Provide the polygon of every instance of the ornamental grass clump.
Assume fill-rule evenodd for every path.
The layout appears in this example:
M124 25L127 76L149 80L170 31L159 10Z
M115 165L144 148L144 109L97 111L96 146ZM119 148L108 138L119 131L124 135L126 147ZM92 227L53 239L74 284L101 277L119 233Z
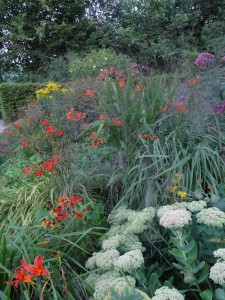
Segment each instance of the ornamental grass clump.
M217 208L216 207L212 207L210 208L206 208L201 211L196 215L197 221L197 223L205 225L219 228L223 228L223 227L225 224L225 213Z

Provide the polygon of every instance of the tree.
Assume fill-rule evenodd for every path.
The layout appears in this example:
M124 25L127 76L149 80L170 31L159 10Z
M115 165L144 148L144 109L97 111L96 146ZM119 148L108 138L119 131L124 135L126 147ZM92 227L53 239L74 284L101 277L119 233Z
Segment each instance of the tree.
M85 49L89 35L93 29L93 26L86 16L86 9L89 4L87 0L66 0L62 1L54 0L0 0L0 48L6 48L8 52L1 53L1 59L6 69L18 65L22 66L23 70L36 71L40 70L43 63L65 53L69 50L80 51Z

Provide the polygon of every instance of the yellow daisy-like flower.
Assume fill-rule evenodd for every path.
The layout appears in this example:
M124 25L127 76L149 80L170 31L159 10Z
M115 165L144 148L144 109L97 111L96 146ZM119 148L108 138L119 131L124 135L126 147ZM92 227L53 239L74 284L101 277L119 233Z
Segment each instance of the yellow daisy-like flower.
M173 183L177 183L181 180L182 176L182 174L178 173L176 173L172 180Z
M183 191L179 191L178 190L177 195L182 198L186 197L187 193Z

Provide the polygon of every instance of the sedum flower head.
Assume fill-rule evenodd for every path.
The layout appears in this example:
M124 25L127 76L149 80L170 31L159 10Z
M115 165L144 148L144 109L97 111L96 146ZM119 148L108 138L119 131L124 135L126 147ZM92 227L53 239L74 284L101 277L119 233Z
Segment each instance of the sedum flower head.
M86 263L86 268L90 269L92 270L96 268L96 267L101 268L105 270L109 270L113 269L113 265L115 261L116 261L120 254L116 249L110 249L109 251L103 252L94 253L94 254L91 258L90 257Z
M125 272L131 273L135 270L142 266L144 263L144 259L141 251L139 250L133 250L135 251L130 251L121 256L114 262L114 266L119 268L123 270Z
M103 250L116 249L120 252L124 253L132 250L136 250L145 251L145 249L142 245L142 244L139 240L138 236L134 235L126 235L120 234L122 235L117 235L107 238L109 239L104 240L102 244L102 248Z
M94 299L97 300L101 300L105 299L105 297L109 292L112 287L120 285L119 286L127 285L127 281L133 287L135 287L135 284L136 282L134 278L130 276L121 277L119 274L119 272L113 271L109 271L100 276L97 281L95 285Z
M218 262L213 266L211 267L210 272L209 278L211 278L214 282L214 283L222 285L225 284L225 262Z
M218 261L224 261L225 263L225 248L219 248L221 249L217 249L217 250L213 252L214 257L218 258Z
M197 221L200 224L204 224L204 225L216 227L221 228L225 225L225 213L215 207L210 207L212 208L206 208L204 209L196 215Z
M94 272L95 273L90 273L86 279L85 280L85 281L93 290L95 287L95 285L100 277L101 277L100 275Z
M162 287L157 290L156 289L155 296L151 299L154 300L183 300L185 299L183 295L176 289L174 288L170 289L169 287Z
M135 214L135 211L128 209L125 207L123 206L113 211L112 212L108 218L109 223L114 226L119 225L120 225L125 222L126 222L128 218Z
M185 207L180 203L177 202L171 205L168 205L162 206L158 209L157 213L157 217L160 218L166 213L170 211L178 210L180 209L184 209L185 211Z
M188 224L192 219L191 217L191 213L189 211L182 209L178 209L180 210L170 211L168 212L163 215L160 219L160 225L164 226L163 227L172 229L173 228L181 228Z
M202 211L207 205L207 203L205 201L201 200L197 201L187 202L183 202L181 203L185 208L193 213L196 213Z

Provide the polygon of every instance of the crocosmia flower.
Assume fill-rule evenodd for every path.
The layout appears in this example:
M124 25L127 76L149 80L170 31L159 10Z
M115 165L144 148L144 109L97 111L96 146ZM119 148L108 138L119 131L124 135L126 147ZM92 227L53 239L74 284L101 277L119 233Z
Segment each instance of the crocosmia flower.
M111 120L114 125L119 126L123 126L124 125L124 121L116 118L112 118Z
M29 142L26 140L25 139L22 143L23 148L24 147L28 147L29 146Z

